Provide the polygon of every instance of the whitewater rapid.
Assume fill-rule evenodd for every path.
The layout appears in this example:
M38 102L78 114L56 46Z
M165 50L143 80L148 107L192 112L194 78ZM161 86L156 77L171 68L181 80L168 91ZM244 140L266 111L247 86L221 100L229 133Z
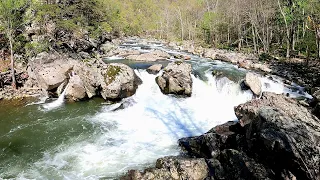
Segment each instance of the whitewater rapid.
M233 110L234 106L252 99L252 95L250 91L241 91L240 86L232 81L223 81L217 80L208 73L207 75L208 81L203 81L193 76L193 95L189 98L178 98L171 95L163 95L155 82L156 75L149 74L144 70L136 70L137 75L143 80L143 84L140 85L135 95L125 99L121 103L106 106L93 116L86 119L91 123L100 127L100 132L85 141L64 144L54 149L45 152L43 158L26 171L20 174L18 178L57 179L85 179L114 178L126 172L131 169L143 169L153 164L157 158L170 155L179 155L179 149L177 142L178 138L199 135L206 132L216 125L229 121L237 120Z

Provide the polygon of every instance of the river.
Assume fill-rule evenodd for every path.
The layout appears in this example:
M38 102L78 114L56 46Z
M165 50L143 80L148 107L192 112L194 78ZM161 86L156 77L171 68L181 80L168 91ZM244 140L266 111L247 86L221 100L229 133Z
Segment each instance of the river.
M93 179L115 179L131 169L142 169L153 166L157 158L170 155L177 155L181 152L176 141L183 137L199 135L206 132L216 125L229 121L237 121L233 107L253 99L251 91L242 91L238 82L234 82L224 78L217 79L210 73L215 69L223 70L236 79L244 77L247 70L241 69L233 65L218 61L214 61L176 50L171 49L158 42L148 42L131 39L119 47L127 49L135 49L145 52L155 49L165 50L171 54L184 54L191 57L190 63L193 67L193 95L189 98L182 98L169 95L163 95L155 82L156 75L148 74L145 69L154 63L140 63L124 60L119 57L106 58L104 62L120 62L125 63L134 68L137 75L142 79L143 83L137 90L136 94L115 104L109 104L99 98L92 99L84 102L70 103L64 102L63 95L58 99L54 99L21 105L16 105L0 103L0 179ZM263 84L263 91L269 91L279 93L289 93L292 97L307 96L300 87L287 87L277 78L260 77ZM168 64L164 60L162 64Z

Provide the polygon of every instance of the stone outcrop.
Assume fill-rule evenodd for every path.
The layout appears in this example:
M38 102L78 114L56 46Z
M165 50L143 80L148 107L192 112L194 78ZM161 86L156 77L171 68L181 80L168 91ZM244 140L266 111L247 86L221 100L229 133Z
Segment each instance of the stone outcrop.
M147 69L147 71L148 73L153 74L158 74L162 68L162 64L155 64L151 66Z
M180 139L179 144L190 156L198 158L205 158L211 173L208 178L215 179L311 179L315 180L320 178L320 174L319 170L320 166L320 121L305 108L299 104L296 100L288 98L283 95L278 95L271 93L263 93L261 99L256 99L234 108L240 122L229 122L225 124L217 126L208 132L200 136Z
M176 62L169 63L167 67L164 70L162 75L157 77L156 81L159 87L164 94L173 94L180 95L191 96L192 92L192 80L191 76L192 68L190 64L180 61L174 61Z

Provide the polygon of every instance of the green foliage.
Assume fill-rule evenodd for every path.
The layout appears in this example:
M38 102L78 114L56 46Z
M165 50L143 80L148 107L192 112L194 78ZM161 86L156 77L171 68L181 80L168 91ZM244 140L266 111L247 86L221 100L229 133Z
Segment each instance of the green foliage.
M36 42L32 42L26 43L25 47L26 53L26 54L28 57L32 57L42 52L48 52L49 50L50 45L49 42L44 40L45 41Z
M68 31L75 31L81 28L81 26L77 25L75 21L73 20L75 19L70 19L66 20L62 20L57 22L57 27Z
M264 61L262 62L267 61L274 59L270 54L266 53L261 53L259 56L259 61Z

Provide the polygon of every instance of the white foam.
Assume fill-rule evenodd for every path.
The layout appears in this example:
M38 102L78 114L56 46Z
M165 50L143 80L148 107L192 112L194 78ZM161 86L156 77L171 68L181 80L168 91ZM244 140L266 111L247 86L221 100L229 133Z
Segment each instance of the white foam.
M111 57L107 57L104 59L112 61L113 60L119 60L124 59L124 57L116 56L109 56Z
M274 76L273 75L271 80L267 77L260 77L260 80L262 84L262 91L265 92L273 92L277 94L287 94L289 97L294 98L302 97L312 99L312 96L304 91L304 88L301 87L295 84L293 84L290 86L288 86L284 84L282 79L278 77Z
M64 90L58 98L59 99L57 99L54 101L43 105L43 108L45 108L45 110L50 110L60 107L62 105L63 105L65 97L65 94L68 87L68 83Z
M191 98L178 98L168 95L163 95L155 82L155 75L148 74L145 70L135 71L142 79L143 83L138 89L135 95L122 102L130 101L124 109L114 111L120 104L113 105L113 108L105 108L102 112L87 120L101 127L102 134L90 140L78 143L67 144L57 149L47 152L43 159L35 164L35 167L27 173L35 172L42 175L42 179L49 179L53 177L57 177L65 179L98 179L102 177L115 177L126 172L128 169L140 169L154 163L157 158L170 155L176 155L180 152L177 143L178 138L199 135L209 130L216 125L228 121L236 120L233 108L240 103L244 103L253 97L250 91L241 92L239 85L229 81L222 82L218 81L209 74L207 74L209 81L205 82L193 77L193 93Z

